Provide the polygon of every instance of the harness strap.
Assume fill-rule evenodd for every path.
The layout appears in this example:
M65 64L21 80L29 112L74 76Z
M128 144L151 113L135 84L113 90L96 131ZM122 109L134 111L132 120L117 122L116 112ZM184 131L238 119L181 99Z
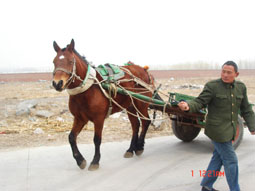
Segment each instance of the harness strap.
M54 76L57 71L62 71L70 75L73 74L71 72L63 68L59 68L61 67L57 68L53 71L53 74Z
M156 87L152 84L149 84L145 82L131 73L131 71L124 67L120 67L121 69L131 76L132 76L133 79L132 80L136 82L138 84L144 87L150 91L152 93L154 92L155 88Z
M108 96L109 102L109 108L107 113L106 118L108 118L112 112L112 99L111 90L109 87L108 94L109 98Z
M84 86L89 77L90 73L90 72L91 67L89 63L88 65L87 72L85 77L82 83L82 86Z

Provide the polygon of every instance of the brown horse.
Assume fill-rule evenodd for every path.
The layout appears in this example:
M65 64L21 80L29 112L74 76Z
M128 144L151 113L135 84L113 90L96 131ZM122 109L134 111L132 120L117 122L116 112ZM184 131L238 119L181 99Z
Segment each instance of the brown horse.
M78 149L76 141L77 137L87 122L90 121L94 123L94 138L95 152L94 157L90 165L89 170L95 170L99 168L100 152L100 147L103 127L105 118L106 118L109 111L110 102L100 87L98 82L102 80L102 78L85 59L86 58L80 56L78 52L74 48L74 40L65 48L61 49L56 42L52 43L57 54L53 61L55 68L53 74L53 85L56 90L59 91L66 89L70 95L69 100L69 109L74 117L73 127L69 135L69 142L71 146L73 154L78 166L82 169L84 169L86 165L86 161ZM141 155L144 149L144 140L149 125L151 121L143 119L141 115L149 118L148 109L149 104L138 100L133 100L128 96L117 93L116 97L113 99L120 105L118 106L113 102L110 114L120 112L124 107L127 111L129 120L132 126L132 130L133 132L130 146L123 157L127 158L132 157L134 152L137 155ZM144 82L152 85L151 77L147 70L139 66L133 64L128 66L123 67L132 73L125 71L125 75L122 79L130 79L120 84L120 85L127 89L134 88L134 92L142 93L142 94L151 97L153 94L149 91L144 92L144 86L143 87L131 79L135 76ZM140 120L142 125L142 130L139 137ZM94 80L92 74L91 70L94 70ZM138 89L143 89L143 92L142 92Z

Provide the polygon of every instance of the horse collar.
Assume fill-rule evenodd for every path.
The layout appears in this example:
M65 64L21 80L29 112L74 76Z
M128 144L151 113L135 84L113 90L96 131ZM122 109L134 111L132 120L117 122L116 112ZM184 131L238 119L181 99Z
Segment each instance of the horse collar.
M83 81L82 81L78 87L70 89L68 88L66 89L69 95L76 95L84 92L90 88L94 83L94 80L96 76L96 72L90 65L89 63L88 65L87 72L85 77ZM78 77L80 76L75 76Z

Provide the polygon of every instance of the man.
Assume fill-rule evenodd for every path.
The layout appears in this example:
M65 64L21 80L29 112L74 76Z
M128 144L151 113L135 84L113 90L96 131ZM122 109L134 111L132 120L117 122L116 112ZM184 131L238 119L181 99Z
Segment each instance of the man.
M246 86L242 82L234 80L239 74L237 65L233 61L229 61L223 64L220 79L209 81L205 86L203 90L198 97L191 101L185 102L180 102L178 105L182 111L197 112L203 108L207 107L208 113L206 117L205 134L211 139L214 146L214 152L204 177L201 183L202 191L217 191L212 187L218 177L208 176L207 173L220 171L223 164L227 181L227 182L231 191L240 191L238 180L238 162L236 154L232 145L232 141L236 133L236 126L238 122L238 110L246 122L249 129L252 135L255 135L255 117L251 106L248 101Z

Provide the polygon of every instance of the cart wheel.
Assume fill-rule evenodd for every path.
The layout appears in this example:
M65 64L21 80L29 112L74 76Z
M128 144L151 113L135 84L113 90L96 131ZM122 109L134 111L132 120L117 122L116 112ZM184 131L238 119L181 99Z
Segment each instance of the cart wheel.
M240 144L243 138L243 135L244 127L242 118L241 118L239 114L238 119L238 123L239 123L236 128L236 134L234 140L232 142L233 147L236 149Z
M199 133L201 129L196 127L191 126L179 125L177 124L177 120L172 120L172 127L173 133L174 133L176 137L185 142L190 142L195 138L196 138ZM185 122L188 122L188 118L187 121Z

